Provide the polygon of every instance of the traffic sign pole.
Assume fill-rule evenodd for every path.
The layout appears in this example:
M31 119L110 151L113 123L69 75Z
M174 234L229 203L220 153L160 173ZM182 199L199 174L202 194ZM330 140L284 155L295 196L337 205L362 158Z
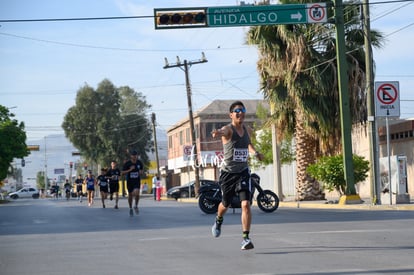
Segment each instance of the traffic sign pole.
M338 72L339 86L340 108L341 133L344 169L344 176L346 184L346 194L340 199L340 203L344 204L353 203L360 203L361 201L360 197L356 193L353 166L352 143L352 139L351 135L352 131L351 119L349 105L348 78L347 71L345 39L344 20L343 4L341 0L335 0L335 7L336 33L337 45L336 49Z
M386 129L386 142L387 150L388 172L388 177L389 193L390 205L392 205L392 188L391 173L390 144L389 121L390 117L400 117L399 85L399 81L389 81L387 82L375 82L375 97L376 117L385 117Z

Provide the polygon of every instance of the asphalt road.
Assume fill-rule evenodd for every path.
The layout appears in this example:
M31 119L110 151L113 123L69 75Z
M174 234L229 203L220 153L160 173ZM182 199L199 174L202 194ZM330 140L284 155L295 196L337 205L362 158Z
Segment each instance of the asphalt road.
M84 202L46 199L22 199L0 205L0 274L163 274L290 274L328 274L336 275L359 274L414 274L414 211L380 210L371 211L363 210L285 208L281 206L275 213L267 214L254 207L251 237L256 249L245 251L240 251L241 233L239 208L234 215L231 210L226 214L222 234L219 238L213 238L210 231L214 216L202 213L196 203L185 203L173 201L156 201L149 197L141 199L140 215L130 218L125 200L121 200L119 210L113 209L113 202L107 202L107 208L103 209L98 201L90 209Z

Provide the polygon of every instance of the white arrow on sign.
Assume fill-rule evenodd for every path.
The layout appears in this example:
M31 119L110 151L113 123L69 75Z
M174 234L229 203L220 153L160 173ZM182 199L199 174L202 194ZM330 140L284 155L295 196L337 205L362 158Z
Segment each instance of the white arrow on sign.
M299 12L295 13L297 14L291 14L291 19L298 19L296 20L300 21L302 17L302 14Z

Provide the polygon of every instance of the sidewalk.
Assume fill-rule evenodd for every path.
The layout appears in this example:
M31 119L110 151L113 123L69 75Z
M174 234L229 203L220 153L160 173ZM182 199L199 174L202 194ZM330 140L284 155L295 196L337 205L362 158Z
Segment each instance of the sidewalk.
M407 211L414 210L414 201L409 204L395 204L391 205L387 204L377 205L373 205L369 203L370 199L361 199L366 202L359 204L348 204L342 205L325 200L313 201L281 201L279 204L279 208L306 208L323 209L327 209L360 210L400 210ZM197 198L188 198L184 199L178 199L179 202L196 203L198 202ZM167 200L167 198L162 198L162 200ZM253 203L256 205L256 202Z
M398 204L388 205L390 204L375 205L365 202L358 204L348 204L342 205L335 203L331 203L327 201L288 201L284 202L280 202L279 207L296 208L308 208L331 209L340 209L349 210L353 209L366 210L414 210L414 203L406 204Z

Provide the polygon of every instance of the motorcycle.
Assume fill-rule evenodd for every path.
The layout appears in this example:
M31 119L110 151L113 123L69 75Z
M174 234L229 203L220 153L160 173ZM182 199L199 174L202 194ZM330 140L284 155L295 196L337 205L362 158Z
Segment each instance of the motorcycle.
M199 192L199 196L198 203L200 208L204 213L209 214L215 214L222 199L222 195L221 188L219 183L212 184L207 184L200 187ZM263 190L260 185L260 178L257 174L253 173L251 175L251 182L253 186L251 194L251 203L252 203L256 189L257 189L258 193L256 199L258 207L264 212L269 213L274 212L278 208L279 204L279 199L277 195L273 192L269 190ZM238 195L235 195L229 207L232 208L234 213L235 208L241 208L241 203Z

